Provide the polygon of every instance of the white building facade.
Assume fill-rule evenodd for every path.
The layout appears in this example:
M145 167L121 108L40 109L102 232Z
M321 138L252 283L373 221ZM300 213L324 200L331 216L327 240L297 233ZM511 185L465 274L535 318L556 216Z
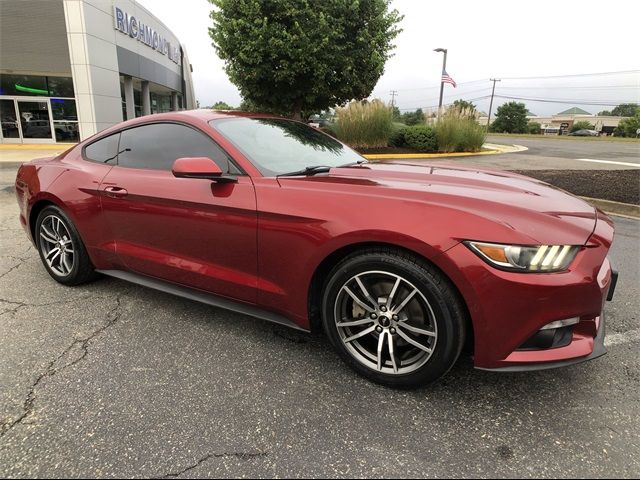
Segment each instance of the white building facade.
M174 34L147 10L134 0L0 0L0 119L2 123L0 142L5 143L38 143L77 142L121 121L153 113L196 108L190 65L185 49Z

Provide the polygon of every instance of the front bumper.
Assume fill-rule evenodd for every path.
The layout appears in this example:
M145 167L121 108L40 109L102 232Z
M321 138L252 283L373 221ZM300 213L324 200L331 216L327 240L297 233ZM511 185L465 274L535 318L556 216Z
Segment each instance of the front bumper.
M604 343L606 331L604 314L596 320L598 325L596 337L593 340L593 346L591 354L582 357L572 358L565 360L552 361L539 363L523 363L509 366L494 368L488 368L476 367L476 369L499 372L519 372L545 370L564 367L585 362L604 356L607 352Z
M488 265L461 243L445 253L453 265L458 267L459 276L451 275L464 297L473 323L474 345L474 366L479 369L501 371L527 371L561 367L590 360L605 354L604 341L605 331L603 310L605 301L613 296L617 274L611 267L607 254L613 237L613 225L604 218L598 220L594 234L578 254L567 272L529 274L500 271ZM572 326L567 341L548 348L524 348L528 341L550 322L578 317L579 322Z

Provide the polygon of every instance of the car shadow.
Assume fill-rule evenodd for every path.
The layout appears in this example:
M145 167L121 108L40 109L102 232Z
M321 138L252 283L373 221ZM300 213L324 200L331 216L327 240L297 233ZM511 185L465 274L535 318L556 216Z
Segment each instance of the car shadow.
M294 365L295 373L302 378L317 375L316 380L322 382L347 382L352 390L358 390L362 394L384 392L388 395L413 398L423 401L427 395L431 401L456 402L466 399L476 403L479 399L496 405L514 403L524 406L527 402L554 401L567 392L593 388L593 384L601 380L603 360L552 370L518 373L497 373L474 369L471 355L463 353L450 372L438 381L420 388L409 390L394 389L375 384L353 372L341 361L328 340L322 333L305 333L240 314L223 310L196 302L142 287L134 286L123 281L114 279L104 279L91 286L105 295L105 289L117 293L127 292L122 299L172 312L175 322L181 322L180 328L209 329L214 333L221 331L233 342L244 342L261 351L266 363L269 356L276 356L281 360ZM236 376L238 372L233 373L234 368L242 369L249 366L238 363L235 367L231 364L228 370L231 376ZM338 388L335 394L347 393ZM280 370L278 374L286 375Z

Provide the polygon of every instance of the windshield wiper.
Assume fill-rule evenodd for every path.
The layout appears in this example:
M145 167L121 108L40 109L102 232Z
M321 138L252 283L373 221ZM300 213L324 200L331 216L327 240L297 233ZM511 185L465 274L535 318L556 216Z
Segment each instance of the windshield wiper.
M329 172L332 167L328 166L320 165L310 166L302 170L277 175L277 177L290 176L298 176L305 175L309 176L321 173L325 173Z
M354 166L358 165L362 165L370 162L366 159L362 159L354 162L352 162L342 165L339 166L339 168Z

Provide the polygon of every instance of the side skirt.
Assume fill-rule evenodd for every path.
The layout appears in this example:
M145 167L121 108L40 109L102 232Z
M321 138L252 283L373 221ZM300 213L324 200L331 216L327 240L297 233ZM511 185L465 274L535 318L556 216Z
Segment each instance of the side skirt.
M97 270L99 273L153 289L213 306L243 314L305 332L309 332L287 318L281 315L261 309L258 307L246 304L208 293L199 290L173 284L151 277L130 272L118 270Z

